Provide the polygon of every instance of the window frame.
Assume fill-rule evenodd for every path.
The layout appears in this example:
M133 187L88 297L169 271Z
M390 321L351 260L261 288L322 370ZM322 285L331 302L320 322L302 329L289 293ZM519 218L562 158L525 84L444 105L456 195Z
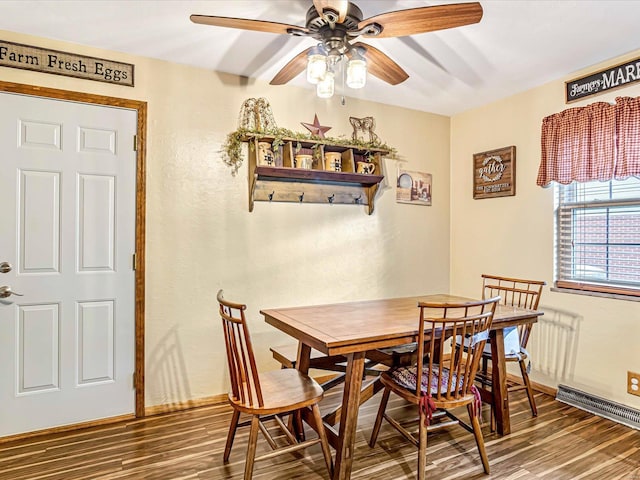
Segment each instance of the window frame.
M634 214L640 215L640 184L631 187L639 193L636 197L623 199L613 198L617 180L612 180L608 182L598 182L602 184L609 183L609 199L604 200L600 199L584 201L578 198L578 191L583 184L576 182L566 185L556 184L554 195L555 200L554 231L555 250L554 267L554 286L559 289L577 290L586 293L596 293L640 298L640 268L637 276L632 283L611 281L600 282L596 279L592 280L587 280L573 273L577 267L585 267L584 263L575 262L575 257L580 250L574 247L575 232L580 227L584 228L584 224L580 226L576 225L575 213L585 214L606 212L606 226L603 231L597 233L606 234L606 242L598 242L605 247L607 267L604 274L609 275L609 264L612 257L609 253L610 246L622 245L611 241L608 235L611 222L612 208L615 215L615 209L633 207L637 210ZM640 246L640 243L630 242L631 247ZM585 245L594 242L584 242L579 245ZM591 193L587 185L587 193Z

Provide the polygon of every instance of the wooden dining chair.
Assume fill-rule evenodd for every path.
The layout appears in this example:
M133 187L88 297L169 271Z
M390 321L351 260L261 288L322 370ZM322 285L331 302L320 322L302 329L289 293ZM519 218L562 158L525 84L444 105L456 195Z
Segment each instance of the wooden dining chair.
M425 360L410 367L393 368L381 375L384 390L369 444L374 447L384 418L418 448L418 470L417 479L425 479L427 432L458 424L474 434L484 470L488 475L490 470L479 420L481 404L478 391L474 384L474 379L489 332L499 297L489 299L457 303L419 302L418 341L418 357ZM389 397L392 392L418 407L419 418L417 440L414 432L386 413ZM449 409L466 405L472 426L461 421ZM470 338L467 351L455 347L456 338Z
M294 369L285 369L258 373L244 312L247 305L226 301L221 289L217 295L223 328L231 386L228 400L233 409L233 413L223 456L224 463L228 461L241 413L251 415L250 429L244 474L244 480L251 479L255 461L266 459L284 453L290 453L320 443L330 478L332 477L333 464L328 442L318 404L323 399L323 390L312 378ZM281 417L287 414L299 415L303 409L310 409L319 437L299 442L285 424ZM266 420L274 420L283 432L287 442L285 446L279 446L268 430L265 424ZM272 450L256 459L257 437L259 431L263 433Z
M537 310L545 281L530 280L483 274L483 298L501 296L500 304L533 310ZM518 362L523 384L510 382L507 389L509 393L522 390L526 391L531 410L532 416L537 417L537 408L535 402L534 394L528 374L529 367L527 362L529 355L526 349L534 323L530 323L519 326L504 329L505 345L505 362ZM486 344L482 359L482 366L478 376L479 380L485 385L490 384L490 374L488 370L488 365L491 360L491 352L489 344Z

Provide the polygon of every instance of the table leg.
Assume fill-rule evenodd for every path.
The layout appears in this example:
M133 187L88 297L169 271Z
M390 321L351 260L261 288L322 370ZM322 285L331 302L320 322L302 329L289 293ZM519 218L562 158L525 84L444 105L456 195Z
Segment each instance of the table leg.
M347 367L343 397L340 423L338 444L336 450L335 466L333 480L346 480L350 479L353 459L353 452L354 448L361 389L364 369L365 357L364 352L358 352L347 355Z
M492 357L492 387L493 403L496 425L496 430L499 435L506 435L510 433L510 418L508 397L507 384L507 377L504 346L504 337L502 328L490 331L490 338Z

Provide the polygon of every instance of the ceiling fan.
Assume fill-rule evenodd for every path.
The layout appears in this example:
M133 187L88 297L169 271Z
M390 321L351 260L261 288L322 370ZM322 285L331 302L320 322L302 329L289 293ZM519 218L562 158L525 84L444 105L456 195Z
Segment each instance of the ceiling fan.
M482 6L477 2L428 6L389 12L363 19L362 11L355 4L345 0L313 0L313 4L308 10L304 27L268 21L194 14L190 16L192 22L199 24L298 36L309 36L319 41L318 45L307 49L299 53L282 68L271 81L271 85L279 85L287 83L305 70L308 62L314 54L322 55L329 71L343 58L347 57L351 60L366 60L366 71L392 85L396 85L406 80L409 76L400 66L384 53L372 46L358 41L354 42L357 37L374 38L400 37L457 27L480 22L483 14Z

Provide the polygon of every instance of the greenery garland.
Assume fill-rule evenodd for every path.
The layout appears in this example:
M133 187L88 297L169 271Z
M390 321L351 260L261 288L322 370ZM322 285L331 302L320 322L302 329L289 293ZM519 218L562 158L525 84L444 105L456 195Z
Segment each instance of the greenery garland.
M248 138L259 137L273 137L272 146L273 150L277 151L280 146L284 145L285 140L303 141L307 140L319 141L326 145L346 147L355 147L361 150L376 149L388 151L387 156L394 158L396 154L396 149L387 145L379 140L374 142L368 142L352 139L328 137L322 138L316 135L297 132L284 128L276 128L263 131L261 130L251 130L243 128L239 128L238 130L231 132L227 135L221 151L223 160L226 165L232 168L232 175L236 174L243 161L242 150L242 143L247 142ZM253 144L251 141L250 145L252 148Z

